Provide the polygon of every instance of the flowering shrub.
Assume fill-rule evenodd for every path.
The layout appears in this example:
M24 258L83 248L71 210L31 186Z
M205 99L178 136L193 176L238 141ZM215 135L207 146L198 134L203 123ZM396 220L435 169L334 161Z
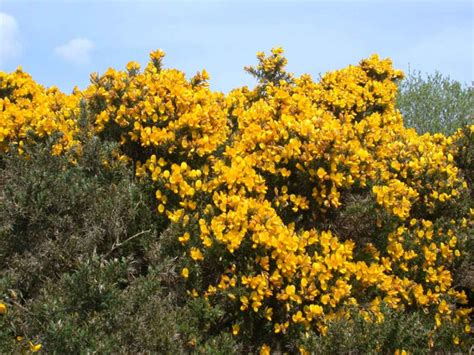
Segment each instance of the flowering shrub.
M148 176L160 189L155 192L159 202L158 211L164 214L169 199L191 209L196 209L196 201L193 196L203 189L202 179L209 173L209 164L217 150L226 141L228 129L223 95L209 90L207 82L208 74L203 70L188 81L183 73L177 70L162 68L163 52L157 51L150 54L151 61L142 73L139 72L139 64L132 62L127 65L127 72L117 72L110 69L102 77L92 76L92 85L83 92L93 116L95 129L98 134L120 142L127 159L132 159L136 165L136 175L140 177Z
M466 295L454 289L449 265L459 256L471 222L472 212L463 215L461 224L445 226L443 212L456 197L467 192L467 187L449 151L453 138L436 135L419 136L412 130L405 129L399 112L395 108L396 82L403 75L392 68L390 62L374 56L352 67L323 76L320 83L315 83L307 76L295 79L285 73L275 74L271 63L283 63L277 48L269 59L259 55L260 66L252 71L261 82L255 90L236 89L226 99L237 124L222 157L215 162L209 183L209 203L199 215L187 214L193 225L183 227L191 233L180 240L188 252L190 269L184 275L191 283L200 276L196 291L212 302L226 302L234 320L233 333L248 332L248 321L263 324L262 339L282 339L281 334L293 334L295 329L308 330L316 327L324 335L330 321L349 316L349 310L356 306L367 321L383 322L382 304L401 311L417 306L432 314L438 328L442 322L467 322L465 309L454 311L450 305L467 303ZM363 239L351 238L351 232L340 234L332 224L353 192L367 195L374 211L372 229ZM275 82L274 77L292 78Z
M226 312L220 324L239 340L249 340L265 354L272 349L306 352L304 334L327 335L337 322L362 320L368 324L383 324L387 315L401 314L422 310L431 329L424 340L426 349L437 349L436 336L447 325L455 329L451 340L454 346L468 346L470 332L468 298L464 291L455 287L453 270L460 262L472 232L474 211L471 200L463 202L471 192L472 166L464 142L472 133L474 125L451 136L436 134L419 135L412 129L405 128L401 114L396 108L397 84L404 74L392 68L391 61L374 55L354 66L326 74L316 83L308 74L297 78L285 71L286 60L281 49L276 47L269 56L259 52L257 66L245 69L259 80L255 89L238 88L225 95L210 90L207 83L208 75L204 70L188 80L181 71L162 68L163 51L152 52L149 65L141 72L138 63L130 62L124 71L109 70L101 76L93 74L88 88L67 97L54 89L45 90L20 71L0 76L2 152L60 133L51 153L57 155L79 144L80 101L85 105L92 134L103 140L119 143L115 157L133 167L136 178L152 186L157 213L166 217L174 231L174 253L179 257L180 273L189 295Z
M77 122L79 111L79 98L78 94L66 95L54 87L47 89L33 81L30 75L19 69L10 74L0 72L0 152L6 152L11 144L15 146L22 152L24 144L43 139L54 135L58 135L52 150L53 155L61 154L64 150L68 150L79 143L74 137L78 131Z

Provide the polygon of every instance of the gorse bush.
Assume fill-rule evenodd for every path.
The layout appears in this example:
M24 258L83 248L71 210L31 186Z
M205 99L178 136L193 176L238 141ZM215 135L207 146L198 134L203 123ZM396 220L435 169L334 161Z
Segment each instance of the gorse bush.
M163 52L155 51L143 72L135 61L128 64L125 71L108 70L104 75L92 74L90 87L67 96L54 89L44 89L21 71L0 74L2 194L1 237L2 268L0 290L3 297L2 338L7 352L25 347L37 352L39 344L48 351L137 352L141 351L223 353L248 352L417 352L466 350L470 348L469 297L472 287L472 244L474 207L472 203L472 143L474 126L466 126L449 137L440 133L420 135L406 127L396 105L397 87L404 74L392 68L391 61L374 55L354 66L326 74L317 83L308 75L296 77L285 71L286 61L278 47L268 56L259 52L257 66L245 69L259 81L254 88L238 88L225 95L210 90L205 70L188 79L181 71L163 68Z
M1 72L0 79L1 117L2 121L0 133L0 151L7 151L9 143L14 144L21 153L23 144L35 140L41 140L56 133L61 133L52 148L52 153L57 156L65 149L69 149L78 143L73 137L78 133L77 118L79 111L79 95L65 95L56 88L45 89L40 85L33 81L30 75L19 69L14 74L10 75ZM28 132L34 132L34 135L29 135Z

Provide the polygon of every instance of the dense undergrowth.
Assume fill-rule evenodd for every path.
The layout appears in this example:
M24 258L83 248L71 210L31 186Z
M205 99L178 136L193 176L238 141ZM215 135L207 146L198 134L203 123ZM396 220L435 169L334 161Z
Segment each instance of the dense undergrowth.
M123 72L110 69L102 75L92 74L90 87L69 95L38 85L23 71L0 74L0 352L42 351L54 353L156 352L161 353L350 353L468 351L471 346L470 322L473 282L472 240L474 207L472 198L474 126L465 125L450 135L438 133L421 135L406 126L396 105L397 87L404 74L392 68L391 62L374 56L339 71L328 73L315 83L308 74L297 78L285 71L286 60L278 48L268 56L258 53L258 66L245 69L259 80L255 88L238 88L226 95L209 90L205 70L188 80L179 70L162 68L163 52L153 52L145 70L132 61Z

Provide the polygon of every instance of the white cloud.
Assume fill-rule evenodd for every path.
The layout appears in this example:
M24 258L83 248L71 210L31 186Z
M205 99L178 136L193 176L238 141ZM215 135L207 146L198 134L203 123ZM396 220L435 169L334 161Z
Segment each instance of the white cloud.
M64 59L78 65L91 63L91 53L94 48L94 43L86 38L76 38L71 40L67 43L61 46L55 48L55 53L62 57Z
M21 46L19 38L19 28L16 19L12 16L2 12L0 12L0 65L2 65L7 61L18 56L21 52Z

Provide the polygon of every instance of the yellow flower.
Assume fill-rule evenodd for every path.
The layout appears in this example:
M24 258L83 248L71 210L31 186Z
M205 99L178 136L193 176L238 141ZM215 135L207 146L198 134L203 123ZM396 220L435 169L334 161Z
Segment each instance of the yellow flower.
M185 244L188 240L189 242L190 236L190 235L187 231L183 236L179 237L178 239L180 243Z
M260 350L260 355L270 355L271 351L270 347L266 344L263 344Z
M442 314L444 313L447 314L451 313L451 311L446 301L444 300L442 300L439 305L438 308L439 313Z
M320 167L319 169L318 167L317 173L316 173L319 178L319 179L323 180L324 179L326 175L326 170L325 172L324 168Z
M181 274L186 280L189 276L189 272L188 268L183 268L181 272Z
M35 344L37 345L33 344L30 340L29 345L29 347L31 352L36 352L40 351L41 347L42 349L42 344Z
M7 307L5 303L1 302L0 303L0 314L6 314L7 312Z
M298 323L304 321L304 319L303 315L301 311L298 311L297 313L292 316L292 318L293 322Z
M237 325L233 325L232 328L232 333L235 337L236 336L238 335L240 330L240 326L236 324Z
M198 249L194 247L192 247L190 252L191 258L196 261L199 261L204 259L204 257L201 251Z

